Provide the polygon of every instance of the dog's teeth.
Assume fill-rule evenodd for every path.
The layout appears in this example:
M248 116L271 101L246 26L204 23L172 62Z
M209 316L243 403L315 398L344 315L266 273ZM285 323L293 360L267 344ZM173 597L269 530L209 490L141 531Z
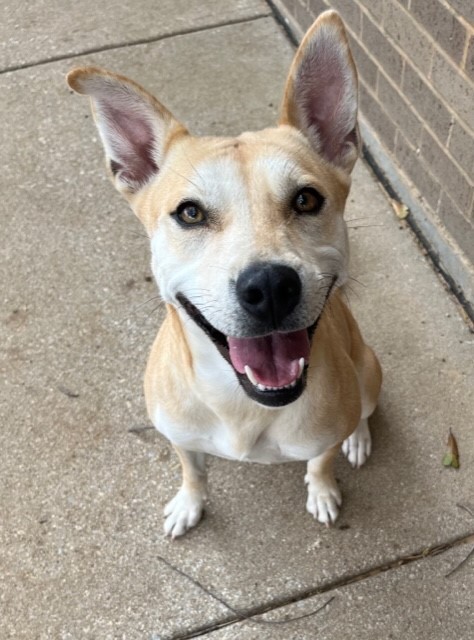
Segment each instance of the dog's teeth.
M247 376L250 381L254 386L258 386L258 383L252 370L248 365L245 365L244 370Z
M298 376L296 377L300 378L303 372L304 367L305 365L305 361L304 357L301 357L299 360L299 369Z
M255 375L250 366L245 365L244 370L247 377L252 384L254 386L260 391L278 391L284 389L290 389L296 386L298 380L301 375L304 365L304 358L301 358L299 362L299 367L300 371L298 375L297 379L286 385L278 387L272 386L267 386L262 384L257 381Z

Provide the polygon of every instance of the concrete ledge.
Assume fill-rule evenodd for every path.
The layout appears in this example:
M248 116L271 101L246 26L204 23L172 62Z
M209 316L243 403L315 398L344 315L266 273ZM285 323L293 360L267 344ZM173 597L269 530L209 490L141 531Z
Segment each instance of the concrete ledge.
M408 221L423 243L429 247L429 255L437 268L446 280L450 288L464 307L471 318L474 318L474 267L465 256L445 227L431 215L428 208L423 206L422 197L413 185L404 178L396 164L385 151L377 136L364 118L360 116L359 120L363 142L377 166L376 173L382 173L386 181L398 197L410 210Z

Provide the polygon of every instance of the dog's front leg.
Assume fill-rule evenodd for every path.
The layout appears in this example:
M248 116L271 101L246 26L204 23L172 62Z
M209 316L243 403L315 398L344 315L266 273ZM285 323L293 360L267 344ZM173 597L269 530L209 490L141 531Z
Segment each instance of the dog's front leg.
M334 523L338 516L339 508L342 502L341 495L333 471L333 460L339 449L339 445L329 449L322 454L308 461L307 470L305 481L308 486L308 497L306 507L308 512L312 515L320 522L328 526Z
M180 459L183 477L182 486L176 495L166 506L164 510L165 520L164 528L165 534L174 538L181 536L198 523L202 516L204 500L206 496L207 479L206 466L206 457L204 453L185 450L179 447L174 447Z

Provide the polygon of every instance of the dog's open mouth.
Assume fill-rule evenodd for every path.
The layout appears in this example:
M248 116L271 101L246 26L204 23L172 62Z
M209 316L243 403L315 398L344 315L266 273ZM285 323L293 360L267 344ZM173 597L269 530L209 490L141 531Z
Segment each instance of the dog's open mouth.
M305 372L309 361L310 345L310 339L308 329L286 333L274 332L263 337L245 338L227 337L228 352L230 360L244 389L249 396L266 405L273 406L282 406L295 400L303 392Z
M189 316L210 338L226 361L233 367L239 382L248 396L261 404L272 407L284 406L296 400L301 394L305 387L312 338L320 317L309 327L288 333L276 332L260 337L242 338L228 337L210 324L201 313L183 294L179 293L177 299Z
M227 337L210 324L196 307L183 294L178 294L178 300L187 313L210 338L226 361L233 367L239 382L248 396L263 405L275 407L283 406L296 400L304 390L307 366L309 359L311 333L315 327L288 333L274 333L262 337L248 338L239 338Z

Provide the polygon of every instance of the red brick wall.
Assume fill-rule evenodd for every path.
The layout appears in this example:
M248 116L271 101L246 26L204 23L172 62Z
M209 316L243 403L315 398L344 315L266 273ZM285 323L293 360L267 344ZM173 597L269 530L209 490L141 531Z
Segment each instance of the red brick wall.
M435 231L447 239L444 251L458 251L464 265L474 264L474 0L277 0L273 3L299 38L321 11L331 8L337 9L345 21L359 73L361 114L377 141L376 157L384 154L429 216Z

